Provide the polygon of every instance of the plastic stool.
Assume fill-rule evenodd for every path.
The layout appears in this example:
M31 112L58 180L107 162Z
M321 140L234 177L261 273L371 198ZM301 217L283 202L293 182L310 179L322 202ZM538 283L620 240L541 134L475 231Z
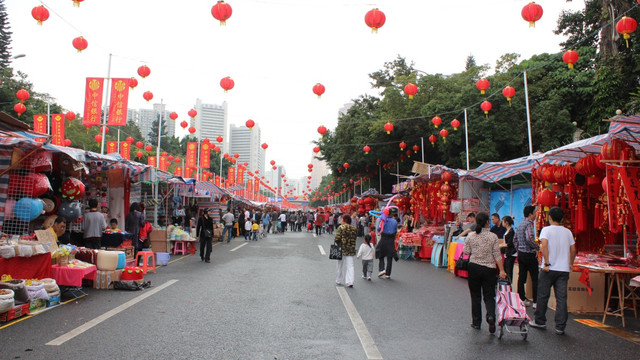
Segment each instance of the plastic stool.
M140 251L137 253L136 260L136 264L140 264L140 260L143 260L143 265L141 266L143 271L143 274L146 274L149 267L148 264L148 259L151 258L152 262L152 268L154 273L156 273L155 254L151 251Z
M187 254L186 241L175 241L173 255L174 253L174 255L179 253L183 255Z

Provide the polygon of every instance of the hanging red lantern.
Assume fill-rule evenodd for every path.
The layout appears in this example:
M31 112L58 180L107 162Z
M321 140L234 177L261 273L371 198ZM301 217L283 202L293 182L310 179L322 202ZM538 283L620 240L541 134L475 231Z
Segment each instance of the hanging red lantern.
M167 156L167 152L161 152L161 156Z
M317 128L318 133L322 135L323 137L326 132L327 132L327 128L324 126L322 125Z
M72 44L73 46L77 51L79 53L86 49L88 46L88 41L81 36L73 39Z
M452 174L452 173L448 171L444 171L441 175L441 179L447 183L452 180L453 175Z
M543 16L543 11L542 7L534 2L530 2L530 3L524 6L521 12L521 15L524 20L529 22L529 27L535 27L535 22L539 20Z
M391 130L392 132L394 128L394 125L392 123L388 122L384 125L384 130L388 133L386 134L390 134Z
M76 114L74 112L70 111L65 114L65 118L70 122L74 120L76 116Z
M192 118L193 120L197 115L197 111L193 109L192 109L188 111L188 116Z
M272 166L272 169L275 170L277 169L277 166Z
M313 164L308 164L308 168L313 168Z
M271 160L270 163L272 166L275 165L276 161L275 163L275 160Z
M144 145L141 141L137 141L139 142L136 142L136 147L140 149L142 149Z
M173 161L174 157L173 155L169 155L167 158L167 159L169 162Z
M234 153L233 156L236 160L237 159L239 158L239 154L238 153Z
M220 147L216 146L215 145L214 150L216 153L220 152L221 148L220 150Z
M148 102L152 99L153 99L153 93L149 91L145 91L143 94L143 98Z
M511 100L515 95L515 90L514 88L510 86L506 86L503 90L502 93L504 97L508 100L510 107L511 105Z
M399 145L401 151L405 151L404 150L406 147L407 146L405 142L403 140Z
M64 142L64 146L68 147L72 145L72 141L69 139L65 139Z
M180 124L180 126L184 129L186 129L188 126L189 125L187 121L182 121Z
M18 116L21 116L26 110L26 109L25 105L21 103L18 103L14 105L14 111L16 112Z
M188 128L188 130L190 134L194 134L196 132L196 128L192 126Z
M481 92L481 94L485 94L485 91L490 87L490 83L487 79L483 78L481 78L476 82L476 86Z
M102 135L96 135L95 134L94 139L97 143L101 143L103 138Z
M20 102L24 103L30 96L28 91L24 89L21 89L16 92L16 96L20 101Z
M313 152L317 154L318 153L322 150L321 149L319 146L317 146L313 148Z
M593 176L597 176L602 175L603 171L598 165L598 160L596 155L588 155L578 160L575 166L576 171L582 175L588 177Z
M364 154L368 154L371 149L368 145L365 145L363 148L363 151L366 153Z
M320 97L321 99L321 95L324 94L325 90L325 86L320 83L318 83L313 86L313 93L317 95L319 99Z
M616 23L616 31L622 35L626 42L626 47L629 48L629 44L628 40L631 33L635 32L637 25L637 21L633 18L624 16Z
M377 8L374 8L366 13L365 17L365 21L366 25L372 29L372 33L377 33L377 30L385 24L386 18L385 14Z
M37 20L38 25L42 25L42 23L48 19L50 15L48 10L42 5L35 7L32 10L32 17L36 20Z
M224 89L224 92L226 92L234 87L235 84L233 80L228 76L223 78L222 78L220 82L220 86Z
M172 112L169 114L169 118L174 121L178 118L178 114L176 112Z
M420 148L418 145L414 145L412 148L415 154L416 153L420 150Z
M266 143L264 143L260 146L265 150L267 150L268 146L268 144Z
M485 101L481 103L481 108L484 112L487 119L488 117L488 113L491 109L492 108L492 104L488 101L485 100Z
M407 150L406 153L407 157L410 158L412 154L412 150Z
M132 144L134 142L134 138L132 137L127 137L125 141L129 144Z
M218 143L222 143L223 142L223 138L222 136L218 136L216 139L216 140Z
M147 65L141 65L137 70L138 75L144 79L145 78L150 75L151 70L150 69Z
M343 166L345 170L349 168L350 164L349 166L349 163L344 163Z
M432 118L432 123L434 124L435 128L438 128L439 124L440 126L442 122L442 119L438 116L434 116L436 117Z
M435 147L436 140L437 142L437 138L434 134L430 135L428 139L429 139L429 140L433 147L434 145Z
M129 82L129 86L132 90L133 89L138 86L138 80L136 78L132 77Z
M138 151L136 154L136 155L138 159L142 158L143 154L144 155L142 151Z
M454 129L456 132L457 130L460 125L461 124L459 120L455 119L453 120L452 120L450 124Z
M443 139L444 143L446 143L446 138L449 134L448 130L444 129L443 128L440 132L440 134Z
M179 157L175 157L174 160L175 163L177 164L181 162L181 159Z
M255 122L253 120L249 119L250 120L247 120L245 124L247 128L249 128L251 131L254 126L255 126Z
M552 191L548 189L545 189L538 193L537 199L538 205L543 206L545 211L549 210L548 209L556 204L556 194Z
M579 57L579 53L573 50L568 50L563 54L562 58L564 62L568 64L568 69L572 69L574 68L574 64L578 61Z
M211 8L211 13L214 18L219 21L221 26L226 25L226 21L230 18L232 14L232 10L231 6L223 1L219 1Z
M417 93L418 89L417 85L413 84L414 83L409 83L404 87L404 91L409 97L409 99L413 99L414 95Z
M211 141L207 138L205 138L201 141L204 143L205 143L209 144L210 142Z
M147 152L151 152L152 151L152 147L151 145L147 145L146 144L145 149Z
M104 126L100 127L100 132L103 133L107 134L109 132L109 128Z

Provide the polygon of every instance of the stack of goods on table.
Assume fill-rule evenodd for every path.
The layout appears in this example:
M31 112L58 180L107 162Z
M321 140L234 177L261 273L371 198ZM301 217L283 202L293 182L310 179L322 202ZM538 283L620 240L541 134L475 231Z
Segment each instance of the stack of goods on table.
M171 241L194 241L191 237L189 233L185 231L180 227L178 226L170 225L168 228L168 239Z
M14 279L9 275L3 275L0 284L0 322L6 322L30 313L39 311L47 307L57 305L59 302L60 290L53 279L45 279L41 280L33 279Z

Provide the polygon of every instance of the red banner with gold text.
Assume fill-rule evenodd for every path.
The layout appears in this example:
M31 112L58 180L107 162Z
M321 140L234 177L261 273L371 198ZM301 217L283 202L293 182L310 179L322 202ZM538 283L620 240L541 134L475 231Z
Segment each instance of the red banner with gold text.
M117 141L107 141L106 146L107 150L107 154L115 153L118 152L118 146Z
M621 179L628 197L635 220L636 230L640 237L640 168L636 167L620 167L619 171Z
M44 134L48 134L48 126L47 115L45 114L42 114L38 115L34 115L33 127L34 131L40 133ZM47 140L44 138L36 138L36 141L40 142L44 142Z
M167 156L161 155L160 158L160 170L165 171L167 171L168 167L168 165Z
M197 143L195 142L187 142L187 147L185 165L186 168L196 168L197 166Z
M104 78L86 78L85 101L84 115L82 125L87 127L89 126L100 125L100 118L103 99Z
M192 178L193 176L194 169L189 167L186 167L185 170L185 178Z
M176 167L174 171L174 175L180 176L184 175L182 173L182 167L178 166L179 167Z
M63 114L51 114L51 127L52 143L53 145L62 146L64 145L65 133L65 118Z
M127 118L127 111L130 79L120 78L113 78L111 88L111 97L110 101L107 125L110 126L125 126Z
M204 142L201 144L200 163L200 168L205 169L209 169L210 167L210 162L211 144L209 143Z
M156 167L155 166L157 165L156 161L156 157L154 156L148 156L148 165Z
M237 184L242 185L244 184L244 172L245 170L243 166L239 165L238 164L237 171L236 180Z
M231 167L229 167L228 170L228 175L227 186L233 186L233 185L235 182L235 168Z
M245 194L246 192L246 197L251 200L254 200L253 191L253 181L252 179L248 179Z
M130 160L131 150L131 144L130 144L125 141L121 142L120 151L121 156L126 159L129 160Z
M256 178L256 181L254 182L254 186L253 193L254 191L257 195L259 193L260 189L260 183L259 179Z

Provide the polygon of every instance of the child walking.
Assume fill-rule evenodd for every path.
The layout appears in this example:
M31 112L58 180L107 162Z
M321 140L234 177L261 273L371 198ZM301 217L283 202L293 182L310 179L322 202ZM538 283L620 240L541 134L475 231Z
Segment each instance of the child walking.
M245 223L245 236L244 234L245 241L250 241L252 237L252 221L250 220L246 220Z
M367 233L364 238L364 243L360 247L357 254L356 258L362 258L363 272L362 279L367 279L365 280L371 281L371 275L373 271L373 263L375 255L375 249L371 243L371 236Z
M258 240L260 227L255 219L252 221L251 230L252 236L252 240L256 241Z

